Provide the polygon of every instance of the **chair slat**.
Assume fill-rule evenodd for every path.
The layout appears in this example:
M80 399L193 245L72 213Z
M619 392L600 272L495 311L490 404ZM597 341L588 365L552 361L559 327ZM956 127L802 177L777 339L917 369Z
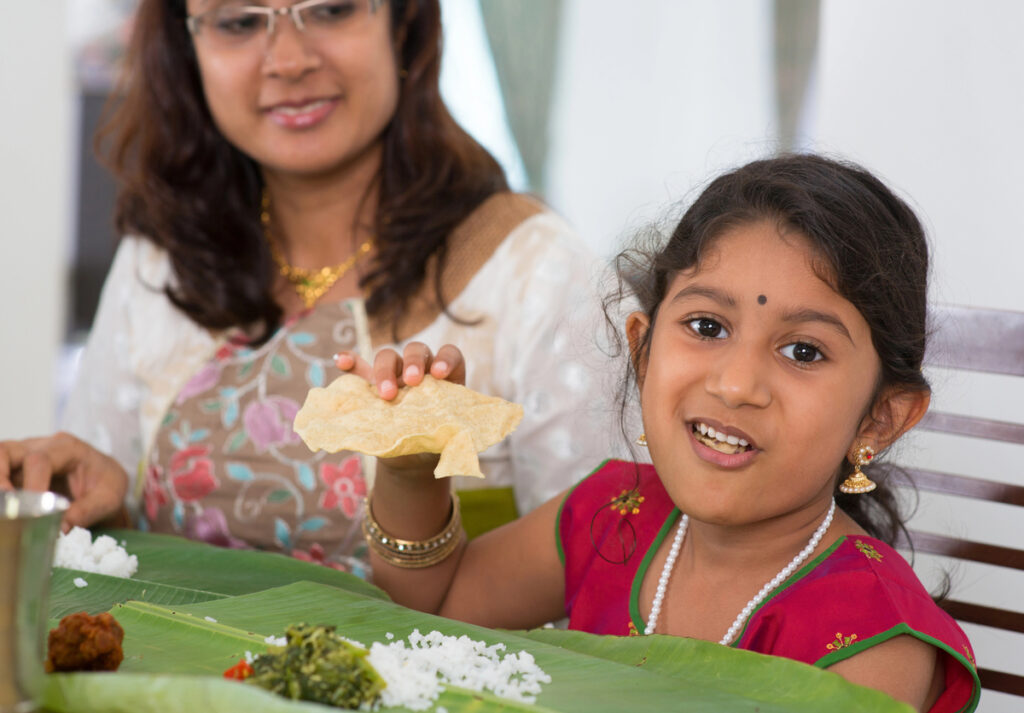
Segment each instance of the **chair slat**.
M941 602L942 609L958 620L991 627L1024 633L1024 613L991 607L955 600L946 600Z
M920 429L1019 444L1024 444L1024 425L1001 421L956 415L943 412L927 412L918 425Z
M939 306L932 309L932 331L926 363L937 366L1018 376L1024 376L1024 313L1007 311L954 306Z
M990 480L956 475L935 471L907 468L907 472L916 487L921 490L936 492L1024 507L1024 487Z
M928 365L947 369L1024 377L1024 312L996 310L945 305L931 307L929 346L925 361ZM916 486L922 490L1024 507L1024 482L1018 485L922 469L907 469ZM1010 568L1024 571L1024 550L981 543L921 532L910 532L909 537L916 551ZM1024 444L1024 424L936 411L927 414L918 427L924 430L1014 444ZM956 619L1002 630L1024 633L1024 613L948 599L942 606ZM978 668L982 688L1024 698L1024 676L986 668Z
M1024 696L1024 676L1016 675L984 668L977 668L981 685L983 689L991 690L1018 696Z
M914 531L910 533L914 551L922 552L1021 570L1024 570L1024 551L998 546L957 539L925 532ZM904 541L898 544L905 546L908 544Z

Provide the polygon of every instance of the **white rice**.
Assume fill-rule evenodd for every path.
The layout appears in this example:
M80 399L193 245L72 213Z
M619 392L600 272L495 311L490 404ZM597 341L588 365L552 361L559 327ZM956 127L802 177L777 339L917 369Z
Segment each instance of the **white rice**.
M69 533L58 535L53 564L56 566L119 577L128 578L135 574L138 568L138 561L136 555L129 555L111 536L101 535L93 543L90 531L75 526Z
M78 588L83 588L88 586L88 582L84 578L76 577L73 581L74 586Z
M477 691L489 690L498 696L525 703L534 703L543 683L550 683L551 679L535 662L533 656L525 651L502 655L506 646L500 643L490 646L464 635L456 638L433 631L425 636L415 629L408 637L408 647L404 640L371 644L368 660L388 684L381 694L381 705L386 706L403 706L417 711L430 709L446 684Z
M217 623L217 619L214 618L210 616L205 616L204 619L209 622L213 623Z
M267 636L264 640L265 643L272 646L277 646L282 647L287 645L287 638L284 636L277 637L273 636Z

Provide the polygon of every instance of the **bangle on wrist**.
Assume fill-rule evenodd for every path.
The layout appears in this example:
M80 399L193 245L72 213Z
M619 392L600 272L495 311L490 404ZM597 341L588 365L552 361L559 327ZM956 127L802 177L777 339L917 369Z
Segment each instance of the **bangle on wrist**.
M425 540L407 540L394 537L384 531L373 516L371 502L372 493L364 500L364 516L362 524L363 533L369 547L384 561L397 567L414 569L432 566L444 561L456 550L461 539L461 522L458 497L452 492L451 499L451 513L448 522L440 533Z

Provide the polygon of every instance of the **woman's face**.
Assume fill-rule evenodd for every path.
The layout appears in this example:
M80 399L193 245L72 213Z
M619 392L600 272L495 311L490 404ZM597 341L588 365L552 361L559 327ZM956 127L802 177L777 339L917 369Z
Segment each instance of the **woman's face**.
M767 221L737 227L719 237L697 268L675 276L659 309L642 378L641 399L644 424L651 457L671 496L683 511L702 521L725 525L755 523L797 512L821 512L832 494L837 468L855 440L872 397L881 366L868 325L857 309L814 272L809 242L796 232L781 236L776 223ZM646 317L633 315L629 324L631 341L643 332Z
M390 5L384 1L373 11L370 0L335 0L307 11L305 32L297 29L288 14L276 15L273 35L221 21L218 26L209 14L193 38L206 100L217 127L232 144L259 163L266 172L312 176L331 173L368 159L375 161L381 134L395 112L399 94L398 70L390 28ZM283 9L293 4L282 0L261 2L230 0L187 0L189 15L232 10L249 4ZM233 40L230 34L238 28L240 37Z

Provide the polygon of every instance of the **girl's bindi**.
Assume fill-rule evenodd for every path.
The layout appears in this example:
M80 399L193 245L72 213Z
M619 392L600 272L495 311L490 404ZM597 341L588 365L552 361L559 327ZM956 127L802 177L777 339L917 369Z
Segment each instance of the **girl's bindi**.
M766 304L767 300L766 296L762 294L763 295L758 295L757 299L758 305L762 305Z

